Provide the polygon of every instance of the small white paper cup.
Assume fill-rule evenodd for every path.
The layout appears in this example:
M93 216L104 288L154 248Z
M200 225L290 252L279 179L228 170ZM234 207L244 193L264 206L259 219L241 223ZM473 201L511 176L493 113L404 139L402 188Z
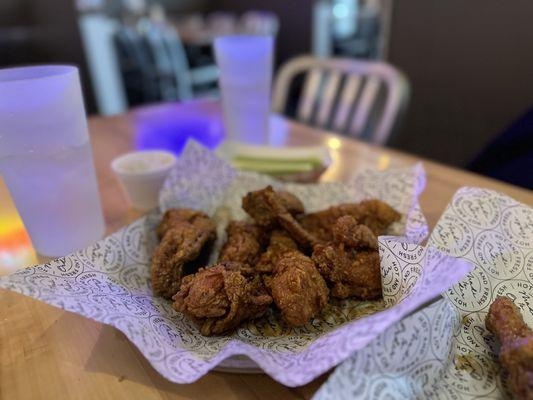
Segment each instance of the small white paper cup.
M111 164L112 169L118 178L121 185L128 199L133 207L140 210L148 210L154 208L158 205L158 196L167 175L174 166L176 162L176 158L171 152L155 150L156 151L141 151L128 153L120 156L114 159Z

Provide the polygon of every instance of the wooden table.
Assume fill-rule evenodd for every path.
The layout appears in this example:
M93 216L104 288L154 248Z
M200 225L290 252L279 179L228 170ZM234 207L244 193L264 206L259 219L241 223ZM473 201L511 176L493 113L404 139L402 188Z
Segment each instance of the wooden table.
M106 398L131 400L138 399L238 399L310 398L323 382L324 376L300 388L286 388L264 375L246 375L212 372L193 384L179 385L168 382L157 373L122 333L110 327L14 293L0 291L0 399L87 399ZM133 145L133 119L131 114L108 118L92 117L89 122L95 161L108 231L112 232L138 217L138 213L130 210L109 168L109 163L114 157L131 149ZM323 177L324 180L345 180L365 168L383 169L420 162L420 158L336 136L295 123L290 123L287 144L325 144L332 148L333 164ZM461 186L479 186L500 191L526 204L533 204L533 192L522 189L429 161L423 161L428 180L427 188L421 197L421 206L432 228L453 194Z

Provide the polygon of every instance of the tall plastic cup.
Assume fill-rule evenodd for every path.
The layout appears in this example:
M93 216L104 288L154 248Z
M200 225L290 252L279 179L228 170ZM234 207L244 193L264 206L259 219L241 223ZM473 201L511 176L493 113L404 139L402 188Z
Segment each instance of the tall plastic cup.
M214 43L216 60L220 71L219 83L221 88L223 113L226 132L229 139L254 144L268 144L268 124L270 112L270 100L272 73L273 51L273 38L269 36L252 36L236 35L216 38Z
M104 235L105 226L98 191L77 67L52 65L4 69L0 70L0 173L3 177L37 252L50 257L62 256L87 246Z

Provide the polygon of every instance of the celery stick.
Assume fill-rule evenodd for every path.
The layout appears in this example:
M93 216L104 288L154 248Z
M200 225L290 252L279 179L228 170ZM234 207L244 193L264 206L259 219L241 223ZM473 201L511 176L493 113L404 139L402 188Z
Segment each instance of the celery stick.
M237 169L259 172L269 174L284 174L311 171L317 167L313 163L307 162L293 162L295 161L285 162L278 161L272 162L267 162L255 160L248 160L246 161L233 159L233 164Z
M284 165L288 165L293 163L298 164L311 164L315 167L322 166L323 164L322 160L315 157L293 158L287 158L279 157L281 158L271 157L257 157L238 155L233 158L233 162L253 163L257 162L267 164L272 164L283 163Z

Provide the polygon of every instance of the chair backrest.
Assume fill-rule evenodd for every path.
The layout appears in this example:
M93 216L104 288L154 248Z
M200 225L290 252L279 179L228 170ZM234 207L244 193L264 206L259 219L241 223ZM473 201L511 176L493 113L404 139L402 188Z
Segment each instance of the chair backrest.
M184 48L178 35L174 28L166 25L154 25L145 34L152 51L158 71L161 76L172 79L172 83L165 83L169 92L167 100L184 100L192 98L193 93L190 72L190 68ZM173 91L168 85L174 86Z
M140 71L149 71L153 62L149 49L143 42L141 35L133 29L124 25L115 33L115 41L119 51L119 58L127 64L127 66L138 69Z
M148 45L136 30L126 26L122 26L115 34L114 38L121 71L127 93L128 100L130 106L145 102L153 102L159 100L159 90L154 69L154 61Z
M405 109L409 98L409 83L402 73L390 65L382 62L363 61L351 59L319 58L308 56L301 56L287 62L278 72L273 93L273 112L283 113L287 104L289 89L295 77L305 75L304 86L296 108L296 119L309 124L358 137L364 136L369 123L373 123L366 139L374 143L382 144L387 141L399 118Z

